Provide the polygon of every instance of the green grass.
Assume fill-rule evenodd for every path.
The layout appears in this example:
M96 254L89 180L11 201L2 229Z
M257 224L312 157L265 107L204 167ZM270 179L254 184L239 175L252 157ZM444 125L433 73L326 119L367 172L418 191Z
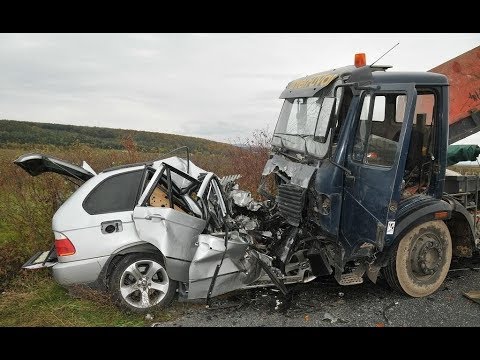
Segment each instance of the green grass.
M7 242L16 240L18 236L16 232L11 229L5 222L1 221L0 222L0 245L7 243Z
M26 270L17 276L7 289L0 296L0 326L66 326L70 327L109 326L121 327L132 326L150 326L152 322L146 320L144 315L127 313L120 310L111 302L107 295L101 292L79 287L67 290L55 284L54 280L42 270L26 272ZM181 315L187 307L194 306L193 304L174 302L170 307L153 313L154 317L153 322L162 322L172 320Z

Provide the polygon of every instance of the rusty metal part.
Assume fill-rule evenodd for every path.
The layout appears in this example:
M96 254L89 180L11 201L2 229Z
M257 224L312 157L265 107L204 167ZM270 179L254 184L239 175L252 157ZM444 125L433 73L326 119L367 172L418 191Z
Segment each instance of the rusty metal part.
M449 82L449 124L455 123L464 118L469 116L469 110L476 108L480 111L480 46L477 47L454 58L428 71L447 75Z

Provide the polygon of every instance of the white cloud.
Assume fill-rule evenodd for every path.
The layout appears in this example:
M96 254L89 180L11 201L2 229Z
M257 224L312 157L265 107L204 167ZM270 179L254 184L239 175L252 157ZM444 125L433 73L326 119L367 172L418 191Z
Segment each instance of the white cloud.
M383 58L379 63L394 65L394 70L420 71L427 70L478 45L480 41L480 34L0 34L0 68L3 72L0 87L0 118L125 128L157 131L210 138L222 141L247 136L255 129L274 127L281 104L278 97L289 81L297 77L352 63L354 52L366 52L368 62L372 62L397 42L399 46Z

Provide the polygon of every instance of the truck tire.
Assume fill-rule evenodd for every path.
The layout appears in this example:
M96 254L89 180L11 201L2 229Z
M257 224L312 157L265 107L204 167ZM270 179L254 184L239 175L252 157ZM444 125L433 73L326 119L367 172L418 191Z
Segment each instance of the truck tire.
M436 220L423 223L414 227L400 239L394 249L392 254L389 259L387 265L383 270L384 275L390 287L413 297L422 297L427 296L437 291L445 279L449 270L452 254L452 243L450 234L448 228L444 222L440 220Z
M116 264L109 281L109 289L116 304L120 307L126 310L137 313L143 313L150 312L169 305L172 301L175 295L177 289L178 283L168 277L162 257L159 255L148 253L133 253L127 255Z

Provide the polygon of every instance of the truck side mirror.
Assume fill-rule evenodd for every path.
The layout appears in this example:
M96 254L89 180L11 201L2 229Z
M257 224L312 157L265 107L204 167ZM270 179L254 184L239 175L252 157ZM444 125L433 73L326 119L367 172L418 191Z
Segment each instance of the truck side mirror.
M322 104L318 118L315 133L314 140L323 143L327 142L328 135L334 115L335 108L336 102L336 97L325 97Z

